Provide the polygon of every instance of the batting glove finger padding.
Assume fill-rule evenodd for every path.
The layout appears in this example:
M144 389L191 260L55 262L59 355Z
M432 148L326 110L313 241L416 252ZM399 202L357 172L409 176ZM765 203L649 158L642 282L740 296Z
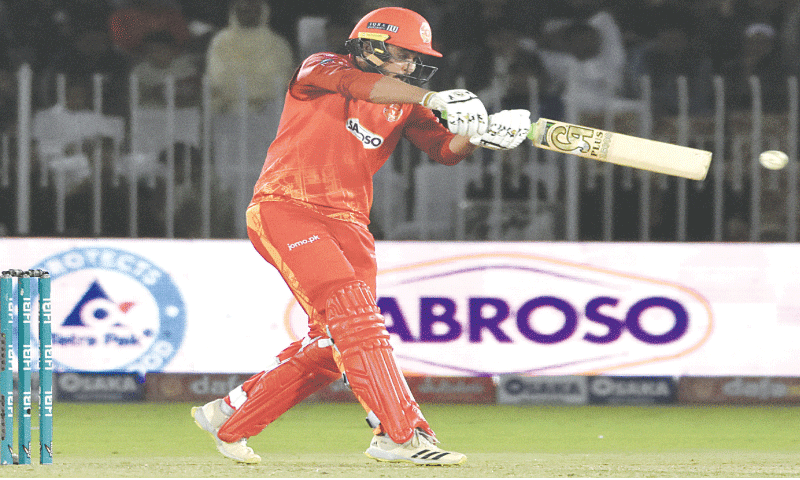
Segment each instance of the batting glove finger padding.
M479 98L470 91L462 89L456 89L439 92L428 92L420 103L425 107L441 112L443 118L447 120L447 126L451 133L466 136L482 135L487 131L489 116L485 107Z
M531 127L530 112L527 110L520 109L516 110L504 110L490 116L488 130L482 135L475 135L470 138L471 143L482 147L497 150L509 150L518 147L526 137Z

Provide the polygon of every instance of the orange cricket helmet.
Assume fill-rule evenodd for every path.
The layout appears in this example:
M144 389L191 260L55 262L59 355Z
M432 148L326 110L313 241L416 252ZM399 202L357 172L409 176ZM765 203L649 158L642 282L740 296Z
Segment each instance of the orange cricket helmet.
M359 38L374 40L378 40L416 52L437 57L442 57L441 53L432 48L432 35L430 26L426 19L419 14L409 9L398 7L386 7L377 9L367 14L357 23L349 37L351 39Z
M417 53L438 57L442 57L441 53L432 48L432 38L430 25L424 17L409 9L398 7L386 7L377 9L367 14L356 24L345 45L353 56L364 60L368 66L369 70L384 74L383 64L391 60L391 56L387 49L386 44L393 45ZM436 71L437 67L422 64L421 59L416 59L414 71L410 74L404 75L393 75L408 83L416 85L422 85L428 81Z

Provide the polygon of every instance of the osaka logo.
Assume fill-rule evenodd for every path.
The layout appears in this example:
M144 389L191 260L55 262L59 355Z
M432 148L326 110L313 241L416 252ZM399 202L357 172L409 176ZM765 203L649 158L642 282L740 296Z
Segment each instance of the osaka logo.
M129 371L143 374L154 371L161 371L172 359L182 345L186 324L186 309L182 295L168 274L150 261L134 253L107 247L77 248L48 257L34 267L50 271L52 280L52 336L55 371Z

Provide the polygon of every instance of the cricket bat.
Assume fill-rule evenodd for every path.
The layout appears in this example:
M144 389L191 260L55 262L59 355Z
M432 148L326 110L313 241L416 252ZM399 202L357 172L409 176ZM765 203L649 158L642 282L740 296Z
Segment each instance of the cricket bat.
M711 152L587 127L541 118L531 126L527 136L534 145L540 148L600 161L696 180L704 180L708 171L712 156Z

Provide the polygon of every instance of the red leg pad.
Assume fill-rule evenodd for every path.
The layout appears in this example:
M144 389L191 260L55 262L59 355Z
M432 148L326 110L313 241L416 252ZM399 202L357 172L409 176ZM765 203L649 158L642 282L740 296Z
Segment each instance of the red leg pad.
M278 365L279 364L287 360L296 354L302 347L302 340L296 340L276 356ZM254 375L244 382L241 386L244 393L249 394L254 387L258 384L262 377L268 374L272 370L270 369ZM229 406L230 402L228 402Z
M276 368L252 377L241 386L247 395L246 400L219 429L218 436L221 440L229 443L257 435L269 424L292 407L306 398L311 394L340 377L340 373L333 359L331 346L320 347L317 339L297 350L288 360L281 358L296 348L295 343L278 356L282 361Z
M372 411L379 420L384 431L397 443L404 443L412 438L415 428L420 428L433 435L396 362L383 319L368 286L364 282L354 281L333 293L326 303L326 321L337 352L334 356L341 370L345 373L351 389L367 411Z

